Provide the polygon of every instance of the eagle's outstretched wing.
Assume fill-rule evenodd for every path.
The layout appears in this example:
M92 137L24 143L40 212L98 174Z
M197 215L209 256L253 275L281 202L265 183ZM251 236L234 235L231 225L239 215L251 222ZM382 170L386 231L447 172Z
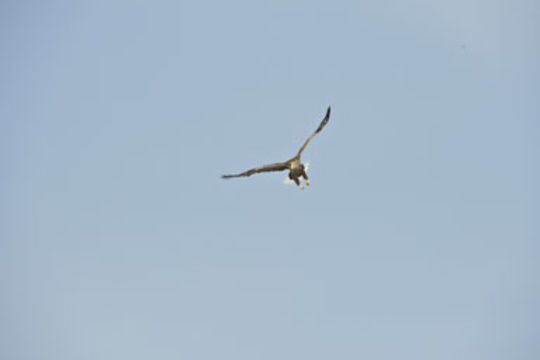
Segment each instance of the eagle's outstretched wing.
M315 131L306 141L297 153L296 158L299 158L307 146L315 136L315 135L321 131L328 122L330 117L331 107L328 107L325 117L324 117L319 126Z
M282 171L288 169L288 163L290 162L286 161L288 162L275 163L263 165L246 171L238 174L226 175L222 175L222 178L226 179L230 178L241 177L248 177L256 173L263 172Z

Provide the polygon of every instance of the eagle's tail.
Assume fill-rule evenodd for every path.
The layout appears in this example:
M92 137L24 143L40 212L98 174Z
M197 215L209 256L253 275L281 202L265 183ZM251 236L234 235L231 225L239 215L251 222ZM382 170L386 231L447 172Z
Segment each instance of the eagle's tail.
M296 185L294 181L292 180L287 176L283 179L283 184L290 185Z

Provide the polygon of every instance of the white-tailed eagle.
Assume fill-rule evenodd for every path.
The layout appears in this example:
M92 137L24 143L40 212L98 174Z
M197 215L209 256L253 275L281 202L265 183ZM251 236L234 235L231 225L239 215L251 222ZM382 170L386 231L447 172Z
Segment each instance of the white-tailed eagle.
M306 173L306 166L301 163L301 155L307 146L315 136L318 133L325 127L329 120L331 109L332 108L328 107L326 114L321 123L311 136L307 139L298 152L293 158L284 162L275 163L259 166L241 173L229 175L222 175L222 178L226 179L240 177L248 177L256 173L289 170L288 176L301 190L305 187L300 183L300 178L304 178L308 187L311 184Z

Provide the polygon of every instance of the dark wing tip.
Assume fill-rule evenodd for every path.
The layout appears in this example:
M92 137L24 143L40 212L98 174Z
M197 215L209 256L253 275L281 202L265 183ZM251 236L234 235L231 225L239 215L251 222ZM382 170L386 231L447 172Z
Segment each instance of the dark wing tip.
M328 118L330 117L331 110L331 106L328 106L327 111L325 117Z

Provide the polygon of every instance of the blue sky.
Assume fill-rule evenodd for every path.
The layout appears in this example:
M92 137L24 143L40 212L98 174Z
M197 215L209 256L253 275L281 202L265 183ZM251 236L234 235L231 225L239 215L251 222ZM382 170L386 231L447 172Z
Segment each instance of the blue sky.
M0 7L0 357L4 359L362 359L537 359L540 355L540 265L540 106L540 3L533 1L386 1L370 2L344 1L204 2L150 1L4 1ZM304 152L313 186L303 191L282 184L286 172L222 181L220 175L290 158L319 123L328 104L333 108L330 123Z

